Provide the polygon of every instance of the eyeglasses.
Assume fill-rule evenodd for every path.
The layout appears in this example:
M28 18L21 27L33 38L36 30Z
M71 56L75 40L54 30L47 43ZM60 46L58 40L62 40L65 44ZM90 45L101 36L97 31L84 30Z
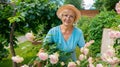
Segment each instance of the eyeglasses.
M70 19L74 19L75 17L76 16L65 14L62 15L62 16Z

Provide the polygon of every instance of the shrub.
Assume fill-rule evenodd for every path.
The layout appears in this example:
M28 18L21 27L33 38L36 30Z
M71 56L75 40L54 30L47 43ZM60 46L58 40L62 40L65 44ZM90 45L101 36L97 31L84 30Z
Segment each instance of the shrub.
M95 17L91 20L90 24L88 24L89 28L88 26L88 32L87 30L88 37L86 38L87 42L89 40L95 40L95 43L93 45L92 44L90 48L91 56L95 57L96 55L96 54L100 53L101 42L102 38L103 28L112 28L116 29L116 26L117 28L120 23L120 18L119 20L120 16L115 13L117 12L111 11L104 11L102 12Z

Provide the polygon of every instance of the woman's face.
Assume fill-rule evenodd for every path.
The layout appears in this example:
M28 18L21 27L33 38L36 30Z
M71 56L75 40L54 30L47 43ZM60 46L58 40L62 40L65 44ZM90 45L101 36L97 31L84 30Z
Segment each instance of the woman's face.
M63 25L68 26L74 25L73 24L75 20L75 13L71 10L67 9L63 11L62 15L61 20L63 24Z

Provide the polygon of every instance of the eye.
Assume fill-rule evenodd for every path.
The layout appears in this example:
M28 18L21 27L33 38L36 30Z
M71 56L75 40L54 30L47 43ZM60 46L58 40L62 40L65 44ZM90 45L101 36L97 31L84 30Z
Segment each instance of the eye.
M75 17L71 15L70 18L74 18Z
M68 14L64 15L66 17L69 15L66 15Z

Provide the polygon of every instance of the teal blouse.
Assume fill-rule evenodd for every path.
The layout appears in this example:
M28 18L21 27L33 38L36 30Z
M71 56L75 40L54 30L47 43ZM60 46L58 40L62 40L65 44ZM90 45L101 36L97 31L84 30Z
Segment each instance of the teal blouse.
M85 43L82 31L80 31L82 30L76 27L75 26L72 32L72 33L67 41L65 40L60 29L60 26L55 26L57 27L52 27L54 28L50 29L46 36L44 40L45 43L46 41L50 43L56 43L57 44L57 48L62 51L69 52L73 52L71 56L73 60L76 60L76 56L75 51L77 45L79 48L80 48L84 46L85 44Z

